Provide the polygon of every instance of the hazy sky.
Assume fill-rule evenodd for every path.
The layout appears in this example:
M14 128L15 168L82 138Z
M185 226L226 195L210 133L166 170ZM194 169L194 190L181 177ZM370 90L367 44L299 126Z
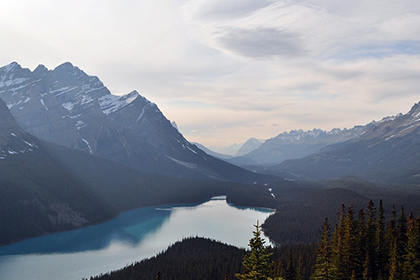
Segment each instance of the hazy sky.
M68 0L0 0L0 66L16 61L24 68L34 69L40 63L51 69L68 60L90 75L98 76L114 94L124 94L136 89L149 100L156 103L168 119L176 122L180 130L188 140L211 146L243 142L251 137L267 139L293 129L320 129L347 128L401 112L406 113L413 104L420 101L420 0L305 0L287 1L265 0Z

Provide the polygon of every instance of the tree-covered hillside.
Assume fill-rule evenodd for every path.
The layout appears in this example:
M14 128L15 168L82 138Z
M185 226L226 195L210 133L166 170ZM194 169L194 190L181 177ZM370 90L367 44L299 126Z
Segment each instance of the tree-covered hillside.
M388 220L381 200L377 206L371 200L366 208L356 211L352 204L347 207L342 205L337 222L330 224L329 219L325 218L322 235L316 245L310 245L280 246L274 249L266 246L260 236L260 227L257 225L247 251L202 238L191 238L175 244L166 251L150 259L129 266L124 269L89 278L93 280L163 279L183 280L194 279L228 279L303 280L307 279L316 280L383 280L402 279L413 280L420 279L420 217L415 217L411 211L407 216L403 206L399 212L393 207Z

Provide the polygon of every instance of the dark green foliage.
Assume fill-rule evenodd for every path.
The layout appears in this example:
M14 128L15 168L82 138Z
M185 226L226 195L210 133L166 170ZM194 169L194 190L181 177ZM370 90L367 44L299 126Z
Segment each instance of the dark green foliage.
M200 238L188 238L171 246L164 252L156 256L128 266L123 269L100 276L89 278L95 280L99 279L103 280L146 279L156 279L158 273L161 280L169 279L174 280L192 280L201 279L205 280L224 279L226 274L228 279L234 279L233 274L240 272L242 259L245 251L232 246L219 243L208 239Z
M319 280L323 279L327 280L332 279L335 274L336 269L333 263L332 256L330 226L328 219L329 218L325 218L323 229L322 237L320 242L318 245L316 263L314 267L314 272L312 276L311 275L311 280Z
M273 267L269 257L273 254L267 252L267 248L264 240L261 235L262 235L260 226L257 221L257 224L253 226L255 226L255 231L253 231L254 237L250 239L249 243L250 251L244 256L242 264L244 272L235 274L235 277L241 280L265 280L270 278L268 277L273 277Z
M318 252L317 259L311 279L316 280L328 279L341 280L361 279L366 280L419 279L420 271L420 218L414 218L412 213L406 218L403 206L396 227L395 222L395 210L393 210L387 231L385 227L385 216L381 200L377 214L375 204L370 200L365 213L360 210L358 221L354 222L352 206L350 206L345 218L343 205L332 238L328 238L329 234L329 226L327 220L324 224L324 230L321 241L318 246ZM328 262L331 250L332 262ZM332 244L330 251L328 244Z
M404 275L406 279L420 279L420 217L414 219L411 214L408 222L407 241L407 253L405 259L404 267L405 275Z
M366 208L366 200L378 201L382 199L385 206L383 211L390 214L392 205L405 205L407 209L414 210L418 208L418 202L420 198L420 189L416 186L390 185L379 183L374 184L354 177L347 177L339 180L305 181L295 182L289 185L281 185L269 184L276 196L275 202L277 203L275 214L270 216L263 224L264 231L275 243L282 244L317 243L323 230L320 226L326 216L333 217L340 211L339 207L341 203L348 205L352 204L355 209ZM364 260L366 252L364 252L360 258ZM379 209L374 213L379 215ZM377 226L373 224L373 229ZM372 238L376 239L376 235Z
M126 267L120 270L89 278L93 280L127 280L131 279L142 280L156 279L159 274L161 280L172 279L170 280L225 279L230 280L237 279L234 275L241 272L243 268L242 263L246 251L235 247L207 239L197 238L189 238L176 243L163 252L154 257ZM315 246L311 245L298 245L296 246L283 246L278 249L267 248L267 254L272 254L269 262L275 264L273 274L283 276L287 265L291 254L294 263L298 263L296 274L296 278L303 273L304 279L308 279L316 257Z

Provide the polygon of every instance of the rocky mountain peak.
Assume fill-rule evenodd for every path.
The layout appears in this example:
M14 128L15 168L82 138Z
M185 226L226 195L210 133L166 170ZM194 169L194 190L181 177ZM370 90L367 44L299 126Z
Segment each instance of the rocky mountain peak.
M40 64L41 65L38 65L36 69L33 71L33 75L37 78L41 78L46 75L49 71L44 65Z
M408 113L411 117L415 119L419 119L420 117L420 102L418 102L413 105L411 109Z
M38 138L79 150L124 164L136 169L177 177L186 177L198 179L209 178L227 179L236 178L255 181L255 175L211 157L187 141L162 113L157 106L135 91L122 96L112 95L97 76L91 76L67 61L51 71L40 65L32 73L29 69L18 71L13 78L10 74L14 68L21 68L14 64L0 68L0 98L3 98L17 122L21 127Z

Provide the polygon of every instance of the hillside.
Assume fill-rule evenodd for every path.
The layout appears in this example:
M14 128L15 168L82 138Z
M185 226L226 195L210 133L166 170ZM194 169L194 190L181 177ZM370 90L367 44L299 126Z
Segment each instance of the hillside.
M27 133L19 127L3 101L0 100L0 147L2 154L0 158L0 210L2 214L0 218L0 244L5 244L26 238L53 232L72 229L104 221L126 210L143 206L202 201L216 195L227 195L234 198L236 193L249 194L248 200L238 198L237 202L252 203L262 198L271 199L269 192L258 186L227 182L187 180L149 174L79 151L43 141Z

